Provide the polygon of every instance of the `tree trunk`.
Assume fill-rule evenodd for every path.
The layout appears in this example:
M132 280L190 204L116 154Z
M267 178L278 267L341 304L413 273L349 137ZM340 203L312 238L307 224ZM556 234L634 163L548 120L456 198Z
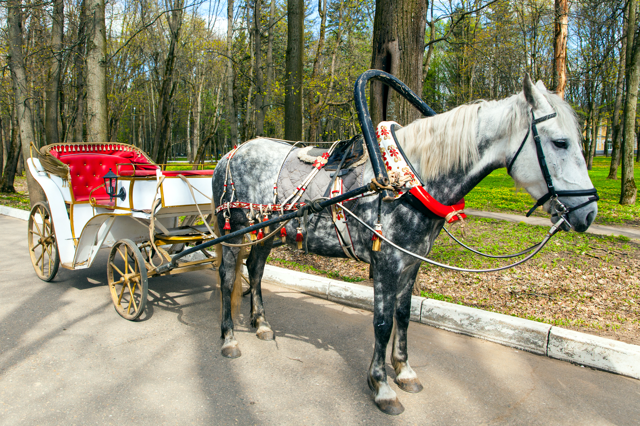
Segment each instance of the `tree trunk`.
M288 30L286 58L285 111L284 123L285 131L285 139L294 141L298 141L302 140L303 129L302 125L303 117L302 83L303 73L304 39L304 0L287 0L288 8Z
M187 112L187 116L186 139L186 148L187 162L190 163L193 161L192 154L192 146L193 146L192 142L191 129L191 123L192 107L191 96L189 96L189 108Z
M609 156L608 145L608 141L610 140L611 134L611 127L610 122L605 121L606 125L606 131L604 145L604 156L607 157Z
M255 50L254 54L255 60L255 79L256 83L255 98L255 115L256 113L255 131L256 135L263 135L264 124L263 93L263 76L261 60L262 59L261 46L262 31L261 22L261 0L255 0L254 5L254 42Z
M6 133L5 129L8 123L5 121L3 121L3 118L0 114L0 182L2 178L2 172L4 168L4 163L5 155L4 157L5 147L5 137Z
M88 26L87 51L86 63L87 77L86 81L87 95L87 141L92 142L108 142L107 128L108 124L106 69L106 47L105 4L104 0L87 0Z
M617 180L617 171L620 163L621 153L621 147L622 135L620 131L621 120L620 119L620 111L622 107L623 97L625 93L624 81L624 77L626 73L626 60L628 24L628 11L629 3L627 3L623 19L623 25L622 44L619 55L620 60L616 85L616 95L613 114L612 127L612 145L610 169L607 179Z
M587 168L588 170L592 170L593 166L593 161L596 152L598 139L599 123L600 113L598 109L594 106L592 114L591 139L591 143L588 157Z
M51 36L51 45L52 55L51 64L49 72L49 80L46 99L46 123L45 127L46 135L46 139L48 144L58 143L60 139L58 126L59 116L59 98L60 74L62 62L62 45L64 21L64 4L63 0L53 0L53 7Z
M234 72L232 56L233 56L233 14L234 0L227 0L228 5L227 12L227 60L227 86L226 107L229 124L229 129L231 144L232 146L237 144L238 140L237 113L236 115L234 96Z
M428 9L428 0L376 0L376 8L374 20L372 57L371 68L378 69L391 73L408 85L410 89L419 94L421 93L424 50L424 38L426 27L426 17ZM392 101L396 108L396 115L401 124L408 124L420 117L420 113L407 102L403 102L397 94L389 95L388 87L378 82L372 82L371 87L371 116L375 127L379 122L390 118L388 114Z
M429 44L427 50L427 54L425 55L423 68L422 72L423 92L424 94L424 86L426 83L429 70L433 55L434 50L435 32L435 22L433 16L433 6L434 2L432 0L430 8L430 19L428 23L430 31L429 40Z
M635 132L636 115L638 86L640 82L640 50L637 38L634 38L637 18L636 14L637 10L638 0L629 0L629 13L627 39L627 69L626 78L627 86L624 116L622 164L620 204L625 205L635 205L637 191L634 176L634 158Z
M564 99L564 95L567 78L566 75L566 58L568 27L568 13L569 7L568 0L555 0L555 14L554 37L554 86L556 94Z
M165 63L159 100L159 105L156 124L154 146L153 152L155 160L158 164L162 164L166 163L169 153L171 134L171 115L173 95L175 90L176 84L174 77L174 68L180 31L183 19L182 0L174 0L172 5L173 9L168 20L170 36L170 41Z
M25 68L24 55L22 48L24 44L22 21L22 7L21 0L11 0L6 3L7 13L7 21L9 41L9 63L14 93L15 111L19 129L19 137L16 135L20 150L13 144L16 158L22 154L23 162L30 158L30 144L34 142L34 136L33 119L29 99L28 80ZM25 166L31 204L32 205L39 201L46 200L44 192ZM10 181L12 189L16 169L7 171L5 167L4 182Z
M15 193L14 182L20 154L19 128L14 117L12 117L11 122L12 130L10 139L6 141L7 153L6 163L4 168L2 181L0 179L0 192L7 193Z
M83 142L85 138L84 133L85 103L85 80L84 82L86 46L87 46L85 36L87 16L86 9L86 0L82 0L79 13L80 13L78 29L77 44L75 51L74 63L76 83L76 112L75 116L73 141L78 142Z
M196 158L194 154L198 152L200 148L201 143L201 122L202 100L202 94L204 83L204 79L201 79L198 85L197 90L195 107L194 112L193 140L192 153L192 159L190 160L195 162Z
M255 128L253 125L255 122L254 118L253 97L255 90L255 78L251 78L249 81L249 87L245 105L245 111L244 124L241 135L244 141L255 137ZM250 69L248 75L255 77L255 52L254 45L255 33L252 18L252 13L250 10L249 4L247 2L246 13L246 18L247 26L249 29L249 41L246 46L247 48L247 53L250 58Z
M275 12L276 0L271 0L270 5L269 26L268 37L267 56L266 60L267 76L267 96L266 103L268 108L270 108L273 101L272 97L272 93L274 78L273 51L273 46L275 19Z

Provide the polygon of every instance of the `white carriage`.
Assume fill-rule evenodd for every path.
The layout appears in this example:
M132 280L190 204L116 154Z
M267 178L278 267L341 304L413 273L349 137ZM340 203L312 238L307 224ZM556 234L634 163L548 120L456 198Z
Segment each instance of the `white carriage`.
M183 249L186 244L197 244L213 238L209 224L211 220L211 176L214 170L190 170L168 171L153 162L142 150L130 145L118 143L70 143L49 145L40 149L39 155L29 159L28 163L31 173L44 191L47 201L38 203L32 208L29 221L28 240L32 263L39 278L48 281L53 279L60 265L67 269L81 269L90 267L101 247L111 248L107 267L108 283L116 310L123 317L130 320L136 319L145 310L149 277L162 274L157 271L158 266L171 260L170 255ZM163 274L172 274L217 266L215 257L202 250L201 255L182 260L178 267Z

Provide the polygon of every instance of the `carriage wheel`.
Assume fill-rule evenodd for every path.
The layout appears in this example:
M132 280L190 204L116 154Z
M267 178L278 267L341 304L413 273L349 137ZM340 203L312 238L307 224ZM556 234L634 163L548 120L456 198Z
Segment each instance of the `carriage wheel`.
M117 312L124 318L128 320L135 320L140 316L146 307L148 291L148 280L147 273L143 257L136 244L132 240L124 239L117 242L112 248L108 260L107 268L108 282L113 303Z
M38 202L33 207L30 213L28 225L28 245L32 264L37 275L41 280L49 282L55 277L59 267L59 255L51 216L48 204L43 202Z

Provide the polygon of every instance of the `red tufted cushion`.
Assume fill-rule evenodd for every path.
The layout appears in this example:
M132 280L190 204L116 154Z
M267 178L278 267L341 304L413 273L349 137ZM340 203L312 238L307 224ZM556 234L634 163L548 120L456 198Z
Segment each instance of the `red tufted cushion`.
M75 201L88 201L90 193L93 189L104 183L103 177L108 173L110 168L115 174L118 168L117 164L130 162L121 156L100 154L84 153L77 154L63 155L59 156L59 160L68 165L71 178L71 186ZM94 191L92 195L95 199L100 201L109 200L104 187Z

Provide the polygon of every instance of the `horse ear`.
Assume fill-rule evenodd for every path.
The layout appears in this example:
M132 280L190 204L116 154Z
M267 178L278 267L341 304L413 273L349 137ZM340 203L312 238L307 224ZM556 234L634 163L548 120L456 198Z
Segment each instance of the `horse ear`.
M523 90L525 98L529 104L533 109L538 109L548 105L548 103L540 89L535 85L533 83L529 74L526 72L523 82Z
M548 90L542 80L538 80L537 84L536 82L536 86L540 91L544 92L548 92Z

